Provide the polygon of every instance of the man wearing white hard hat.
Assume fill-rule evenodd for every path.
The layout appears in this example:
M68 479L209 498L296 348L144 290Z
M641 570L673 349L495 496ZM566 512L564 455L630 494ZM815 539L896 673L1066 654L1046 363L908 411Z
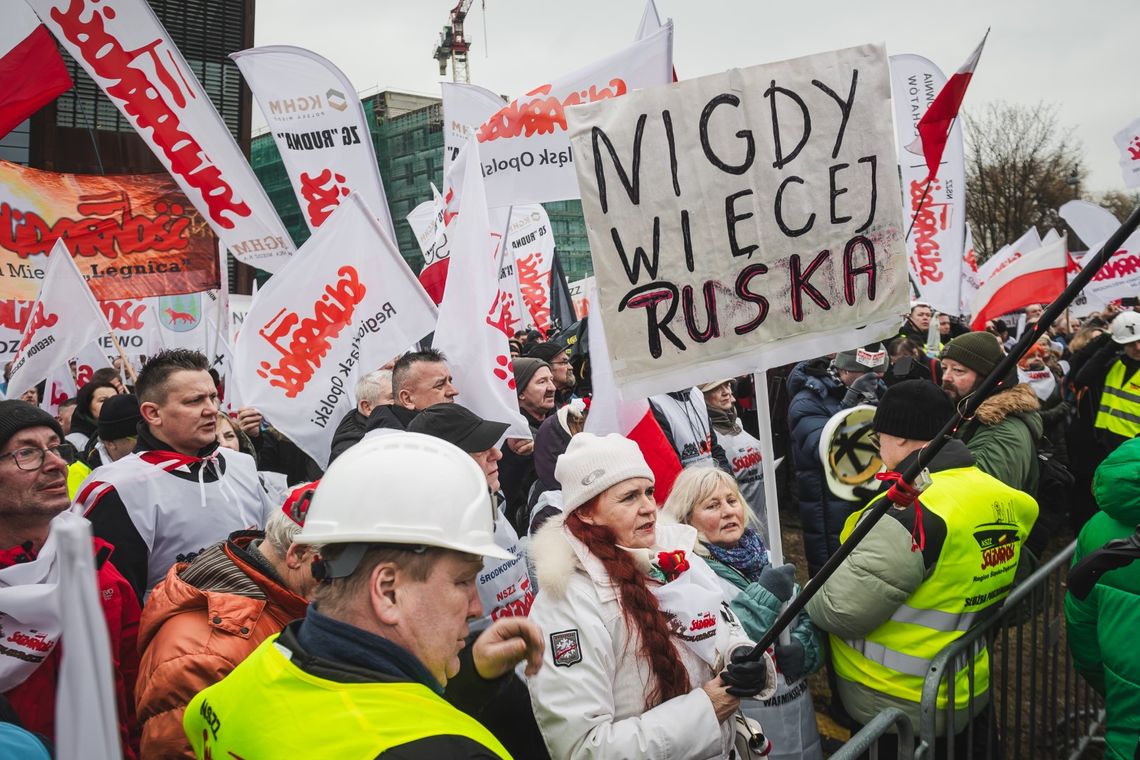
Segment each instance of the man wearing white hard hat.
M313 573L320 580L307 616L266 641L225 679L199 693L187 707L183 726L198 757L375 757L394 749L403 758L506 758L510 755L487 729L443 700L444 685L459 672L458 655L468 631L467 621L482 614L475 583L484 557L511 558L493 539L494 510L483 471L471 456L450 443L421 434L401 432L363 440L336 460L323 477L296 542L322 545ZM542 632L525 618L507 617L493 622L472 646L472 659L479 678L494 680L525 659L529 676L540 668L543 649Z
M1109 327L1109 332L1096 339L1093 344L1098 344L1094 354L1074 373L1073 383L1079 391L1086 389L1099 393L1100 399L1094 425L1097 440L1104 448L1103 455L1110 453L1125 441L1140 435L1140 312L1125 311L1116 315Z

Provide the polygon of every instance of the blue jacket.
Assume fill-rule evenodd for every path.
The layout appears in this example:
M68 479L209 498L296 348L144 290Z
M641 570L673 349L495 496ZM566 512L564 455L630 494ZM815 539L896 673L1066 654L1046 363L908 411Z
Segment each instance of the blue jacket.
M840 410L847 389L829 370L830 362L826 357L799 363L792 371L787 382L791 400L788 412L788 422L792 443L791 450L795 467L801 521L809 573L813 576L840 545L840 535L847 517L861 505L835 497L828 490L819 453L819 444L823 428L829 419Z

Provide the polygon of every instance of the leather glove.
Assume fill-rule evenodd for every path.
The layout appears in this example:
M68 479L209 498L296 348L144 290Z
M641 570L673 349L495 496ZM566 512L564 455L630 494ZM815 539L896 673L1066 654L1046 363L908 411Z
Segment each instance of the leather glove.
M779 566L768 566L763 570L757 583L771 593L781 603L787 602L792 596L794 590L795 576L795 568L793 564L789 563Z
M746 647L739 647L733 653L731 663L720 674L721 680L728 685L726 692L734 697L753 697L762 692L768 687L768 672L764 655L758 661L747 658L750 649Z
M879 380L877 373L869 372L856 379L848 389L841 404L841 408L850 408L860 404L877 404L878 400L877 392Z
M805 651L802 643L794 639L788 644L776 644L774 648L775 658L777 667L789 684L798 680L804 675L805 659Z

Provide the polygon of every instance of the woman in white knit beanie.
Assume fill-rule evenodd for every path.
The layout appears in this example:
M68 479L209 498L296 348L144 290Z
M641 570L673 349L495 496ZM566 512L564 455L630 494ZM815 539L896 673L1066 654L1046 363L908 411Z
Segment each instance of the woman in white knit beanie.
M697 532L687 525L660 524L653 490L654 476L636 444L622 436L579 433L556 463L556 475L561 484L565 513L549 521L535 536L528 550L537 571L539 591L530 615L548 638L545 666L529 683L535 714L552 757L721 758L732 750L734 716L741 696L766 698L774 693L775 670L766 654L760 662L731 660L752 645L725 602L714 572L693 552Z

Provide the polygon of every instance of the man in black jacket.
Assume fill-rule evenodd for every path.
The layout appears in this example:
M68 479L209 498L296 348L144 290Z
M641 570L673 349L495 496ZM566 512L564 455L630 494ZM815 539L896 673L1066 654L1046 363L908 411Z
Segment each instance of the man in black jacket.
M393 400L392 371L380 369L363 376L359 379L355 387L356 407L343 417L335 430L331 446L330 463L351 446L358 442L366 432L368 419L372 411L378 407L391 404Z
M406 430L408 425L419 411L437 403L453 403L459 392L455 387L452 375L443 353L434 349L405 353L395 364L392 371L392 403L376 406L369 414L364 433L377 429Z

